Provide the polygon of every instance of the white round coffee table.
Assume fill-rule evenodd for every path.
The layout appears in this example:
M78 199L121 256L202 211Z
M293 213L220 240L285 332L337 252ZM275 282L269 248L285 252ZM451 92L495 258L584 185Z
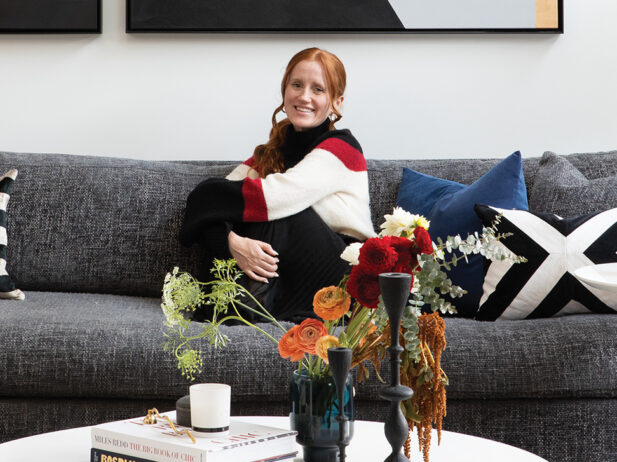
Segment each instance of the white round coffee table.
M0 444L0 462L89 462L90 447L90 426L42 434ZM431 462L496 462L547 462L543 459L523 450L500 443L485 439L452 432L443 431L441 445L437 446L437 435L434 433L430 456ZM383 424L378 422L356 421L353 439L347 449L347 462L381 462L391 453L383 432ZM235 419L284 428L288 428L289 417L252 417L242 416ZM412 461L422 461L422 455L418 453L417 441L412 443ZM302 458L297 458L294 462L301 462Z

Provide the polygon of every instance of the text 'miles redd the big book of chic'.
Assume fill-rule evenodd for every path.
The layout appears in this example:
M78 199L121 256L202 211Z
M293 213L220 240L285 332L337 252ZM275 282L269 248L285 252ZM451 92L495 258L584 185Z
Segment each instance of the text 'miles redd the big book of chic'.
M180 435L175 432L165 419L159 419L158 424L148 425L143 423L143 417L107 423L91 427L91 462L116 462L124 459L128 462L132 462L131 457L136 462L266 462L292 459L298 453L295 442L296 431L255 424L232 419L229 434L225 436L204 438L196 436L196 444L185 434ZM166 413L175 423L175 412ZM188 428L175 425L179 432Z

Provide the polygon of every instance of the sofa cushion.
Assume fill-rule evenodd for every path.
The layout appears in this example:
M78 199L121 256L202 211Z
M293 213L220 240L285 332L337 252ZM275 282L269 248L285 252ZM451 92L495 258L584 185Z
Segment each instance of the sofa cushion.
M472 184L468 186L408 169L404 169L397 201L397 205L412 213L424 215L430 222L429 231L434 242L439 238L445 240L447 236L461 235L463 239L469 234L481 231L482 225L480 220L473 209L475 203L480 202L504 208L514 208L527 210L528 206L520 152L515 152L499 163ZM461 263L447 273L453 283L467 290L467 294L453 302L461 316L472 317L477 311L482 293L483 270L482 255L470 255L468 263Z
M55 291L77 291L148 296L159 296L164 275L175 266L198 275L201 255L198 246L183 248L178 241L178 233L188 193L203 179L214 176L223 177L237 165L237 161L153 161L79 155L16 153L0 151L0 169L18 168L20 175L19 186L13 193L8 231L11 236L11 276L22 290ZM373 223L378 230L385 213L391 213L394 206L403 166L469 185L499 162L493 159L382 160L367 159ZM525 180L531 181L537 165L537 159L525 159ZM579 164L595 164L582 155ZM12 230L19 230L19 234L12 235Z
M183 249L178 242L177 236L187 196L194 186L207 177L224 176L236 165L238 161L187 161L183 162L153 161L79 155L16 153L0 152L0 172L13 168L19 169L19 187L13 191L8 229L10 240L10 274L21 290L78 291L149 296L159 296L164 274L175 266L196 273L200 265L200 253L197 246ZM391 213L395 204L403 167L464 184L471 184L497 164L497 159L442 159L367 160L373 224L378 230L385 213ZM571 154L564 157L590 180L617 173L617 152ZM533 188L539 158L524 158L523 167L528 192Z
M561 218L555 215L503 209L476 204L476 210L486 226L492 223L497 215L503 214L497 227L497 233L512 233L500 243L513 252L528 259L526 263L514 264L504 261L495 261L488 264L483 287L484 292L477 315L478 319L486 320L535 318L577 313L614 313L617 309L617 292L594 288L578 280L573 273L578 268L589 265L617 262L617 209L571 218Z
M163 350L163 317L159 299L96 294L37 292L33 290L22 304L0 301L0 337L4 340L0 353L0 397L52 398L175 399L187 393L190 382L181 375L174 358ZM493 323L455 318L446 319L447 348L444 353L443 366L449 378L448 397L454 399L520 397L617 397L617 316L579 316ZM232 339L226 348L217 350L202 342L204 364L202 373L196 377L196 382L222 382L231 384L234 403L263 400L287 402L289 377L297 364L281 358L275 344L253 329L242 326L224 326L223 331ZM356 386L358 400L376 399L383 386L372 372L370 380ZM276 337L280 335L273 325L260 325ZM387 378L388 365L384 364L383 377ZM588 364L604 364L600 368Z
M38 397L176 399L188 392L189 381L182 376L172 355L163 350L163 328L164 316L160 307L160 299L102 294L43 292L30 291L24 303L17 304L0 300L0 336L3 340L0 350L0 396ZM216 382L231 383L235 400L286 399L288 391L287 386L294 364L279 357L276 345L254 329L243 326L223 326L221 330L233 340L226 349L216 350L203 341L204 362L202 375L197 376L197 382ZM263 328L275 337L281 335L274 325L264 324Z
M568 217L591 213L617 207L617 175L611 175L601 178L589 179L566 158L551 152L544 152L536 176L536 180L530 194L530 209L536 212L542 212L553 213L564 217Z
M165 274L175 266L198 274L200 251L196 245L190 248L180 247L178 234L187 195L198 183L209 176L225 176L236 162L163 162L88 156L45 154L21 154L0 152L0 168L16 167L19 171L19 185L11 199L11 219L7 225L10 237L11 275L22 290L55 291L76 291L151 296L160 295Z
M21 300L25 299L22 291L16 288L14 283L7 271L7 256L8 234L6 229L7 221L7 206L10 199L11 190L18 173L16 169L11 169L0 177L0 298L6 299Z
M617 344L617 316L600 316L592 314L583 315L502 322L486 322L457 318L446 318L446 336L447 346L442 356L442 366L448 376L450 384L446 389L450 399L571 398L604 398L617 397Z

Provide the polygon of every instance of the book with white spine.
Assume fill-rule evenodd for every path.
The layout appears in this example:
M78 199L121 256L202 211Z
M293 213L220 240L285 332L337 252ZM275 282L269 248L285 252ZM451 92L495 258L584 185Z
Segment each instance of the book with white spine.
M144 424L143 417L95 425L91 430L91 442L92 448L156 462L221 462L225 461L244 462L254 462L266 460L280 460L294 458L298 451L295 439L296 431L246 422L236 419L231 420L229 435L203 438L197 436L195 444L186 434L178 435L165 419L161 419L155 424ZM175 423L175 412L165 413ZM176 425L179 431L192 429Z

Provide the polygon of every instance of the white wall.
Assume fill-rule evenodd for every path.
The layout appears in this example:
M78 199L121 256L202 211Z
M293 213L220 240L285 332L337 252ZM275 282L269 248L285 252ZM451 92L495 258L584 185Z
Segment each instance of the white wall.
M272 111L279 101L279 83L287 61L297 50L316 45L334 52L346 63L348 85L341 127L351 128L369 158L502 157L520 148L524 156L536 156L549 149L561 153L617 149L617 2L613 0L571 0L565 3L565 35L338 35L126 34L123 0L104 0L102 35L0 35L0 150L27 152L57 152L155 159L245 159L267 136Z

